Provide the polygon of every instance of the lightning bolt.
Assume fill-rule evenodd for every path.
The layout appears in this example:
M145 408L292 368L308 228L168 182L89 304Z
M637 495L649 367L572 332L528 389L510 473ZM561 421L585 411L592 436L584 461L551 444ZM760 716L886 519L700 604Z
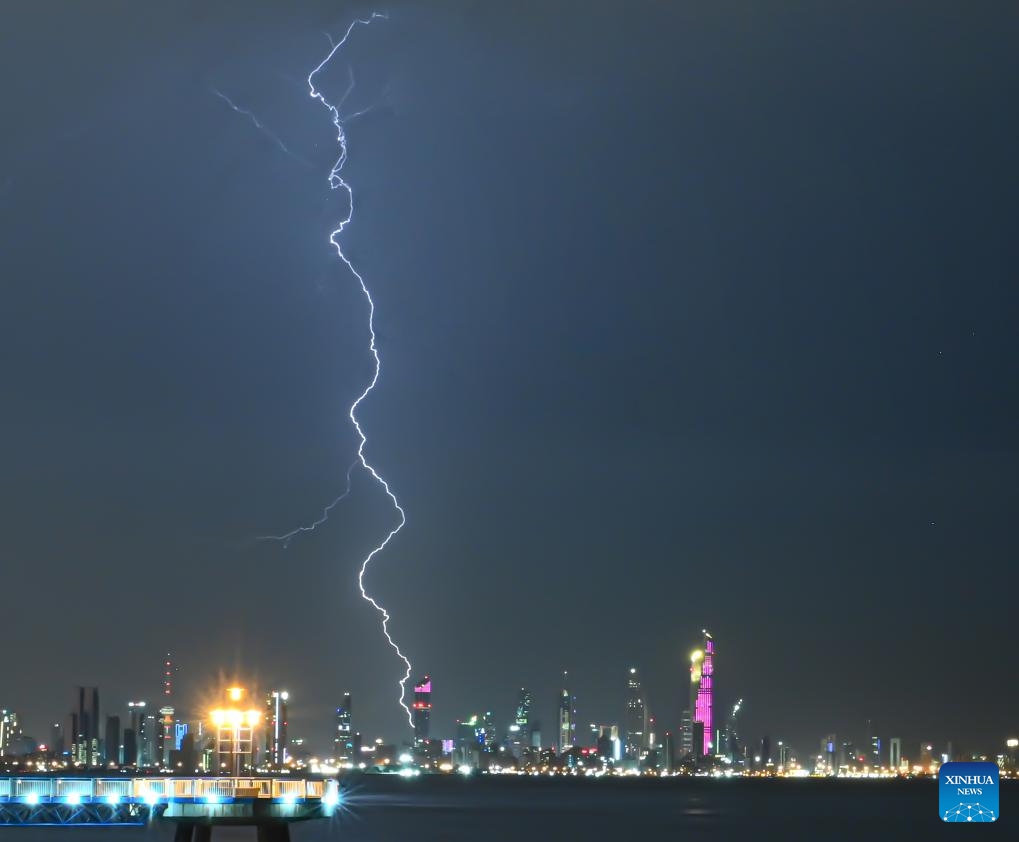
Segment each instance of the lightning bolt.
M406 514L388 483L364 456L367 439L357 416L358 408L376 386L380 375L381 363L374 328L375 305L369 289L364 279L344 253L339 238L352 219L354 208L353 190L340 174L349 154L340 109L354 88L353 70L349 69L349 86L338 104L332 105L315 86L314 79L344 46L357 25L367 26L377 19L386 19L386 15L374 11L369 18L353 20L340 40L329 39L331 49L322 62L311 71L307 78L309 94L330 112L341 152L328 177L329 189L346 191L348 199L348 212L328 238L341 260L355 277L368 304L369 349L374 361L374 372L367 385L350 406L348 414L358 436L357 458L348 471L346 490L324 509L322 516L312 524L298 528L280 536L263 536L262 540L277 540L286 544L300 533L311 531L326 522L332 509L350 493L351 470L359 464L381 486L391 502L398 516L398 522L385 537L363 560L358 573L358 584L361 595L381 616L383 635L404 666L404 672L398 683L400 693L398 701L406 714L408 723L413 727L411 711L405 701L406 685L412 670L411 663L389 632L390 615L386 608L368 593L364 581L367 570L374 558L383 550L406 523ZM263 129L256 121L256 127Z

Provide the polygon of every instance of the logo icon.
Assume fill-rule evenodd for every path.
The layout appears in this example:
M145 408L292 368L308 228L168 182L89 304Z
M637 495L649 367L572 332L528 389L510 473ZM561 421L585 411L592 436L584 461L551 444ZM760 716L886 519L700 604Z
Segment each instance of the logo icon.
M950 762L942 765L939 770L939 815L944 822L995 822L999 817L999 767L993 762Z

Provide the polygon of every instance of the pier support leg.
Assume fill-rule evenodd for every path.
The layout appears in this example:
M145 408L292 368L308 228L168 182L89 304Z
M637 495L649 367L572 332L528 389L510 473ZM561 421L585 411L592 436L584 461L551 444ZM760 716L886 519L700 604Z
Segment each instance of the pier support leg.
M199 824L195 826L195 832L193 842L211 842L212 825L207 824Z
M177 823L174 838L174 842L192 842L193 836L194 825L186 823Z
M290 842L289 825L283 822L263 823L257 826L257 842Z

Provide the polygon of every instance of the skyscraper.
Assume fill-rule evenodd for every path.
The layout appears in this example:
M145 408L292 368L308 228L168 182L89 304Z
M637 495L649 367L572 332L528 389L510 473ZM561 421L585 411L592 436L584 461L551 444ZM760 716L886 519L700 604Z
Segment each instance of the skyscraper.
M2 710L0 713L0 756L4 756L8 751L12 743L20 736L21 732L17 715L14 711Z
M873 768L880 768L881 764L882 742L879 736L875 733L872 720L867 719L867 734L865 750L867 751L866 763Z
M354 754L352 723L352 698L350 692L344 694L342 705L336 709L336 734L334 738L334 756L337 761L346 762L356 762L357 759Z
M70 717L71 761L76 764L87 767L97 767L101 765L101 751L99 715L99 696L98 689L94 687L76 687L75 702Z
M490 753L496 751L496 743L497 739L495 721L494 715L492 711L486 711L483 716L482 721L482 726L484 734L483 741L483 751Z
M175 749L175 709L168 704L164 704L159 711L160 716L157 734L157 764L161 764L163 768L170 768L170 753Z
M710 634L704 629L703 649L695 651L691 656L691 708L693 713L692 722L701 723L703 736L699 745L693 745L694 752L698 757L713 754L714 726L713 717L714 642Z
M138 752L135 732L131 727L127 727L122 730L122 742L121 761L122 765L137 765Z
M732 763L737 763L742 756L742 752L740 742L739 719L739 714L743 705L743 700L741 697L734 705L729 716L726 730L727 732L727 755Z
M898 772L902 761L901 748L901 738L896 738L890 739L889 767L892 772Z
M278 769L283 767L287 760L287 704L290 694L285 690L271 690L266 697L265 726L265 760L272 767Z
M125 752L124 763L128 765L136 765L141 768L153 762L147 751L146 706L145 701L128 701L128 707L130 722L129 730L133 732L132 746L133 752L129 751L129 747L125 739Z
M564 670L564 686L559 701L558 731L559 735L558 748L560 754L564 753L575 745L576 725L576 698L570 692L568 685L568 673Z
M112 763L119 764L123 762L121 740L121 726L120 717L115 715L108 715L106 718L105 733L103 748L104 758L107 764Z
M522 758L524 749L531 747L531 717L532 697L530 691L522 687L519 691L514 720L509 724L508 746L517 758Z
M414 701L412 705L412 716L415 746L429 739L432 684L430 676L426 675L414 687Z
M643 696L641 684L635 667L630 667L627 686L627 698L624 722L625 756L632 761L639 761L642 753L646 746L646 739L648 732L648 711L646 702Z
M680 757L687 758L693 755L693 743L692 712L690 708L684 708L681 713L679 735L679 741Z

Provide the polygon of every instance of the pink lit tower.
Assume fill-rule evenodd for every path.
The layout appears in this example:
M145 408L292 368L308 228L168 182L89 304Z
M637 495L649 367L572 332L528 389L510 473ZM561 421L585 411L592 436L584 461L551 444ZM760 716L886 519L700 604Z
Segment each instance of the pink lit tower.
M700 727L696 728L695 733L702 739L702 745L694 746L694 751L701 756L713 755L713 739L714 735L713 720L713 680L714 642L710 633L703 629L704 640L702 649L694 652L691 657L692 664L691 669L692 688L695 692L693 703L693 723L700 723Z

